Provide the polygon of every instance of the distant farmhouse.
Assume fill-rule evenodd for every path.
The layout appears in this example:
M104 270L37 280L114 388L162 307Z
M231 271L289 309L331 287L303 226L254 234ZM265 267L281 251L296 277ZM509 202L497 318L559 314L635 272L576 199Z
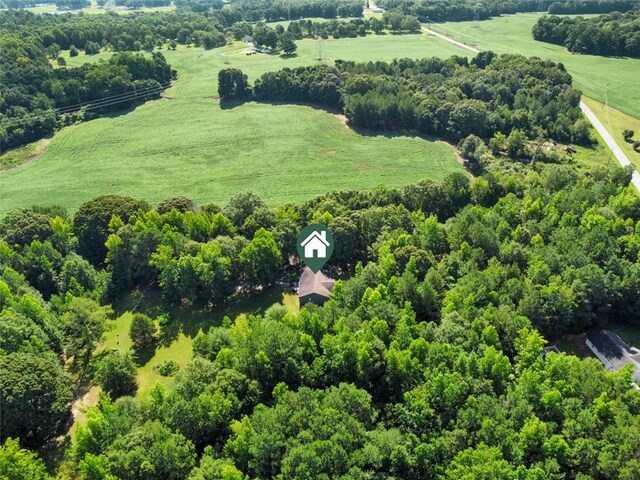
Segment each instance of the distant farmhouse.
M372 13L384 13L385 10L382 8L374 8L372 11Z
M253 42L253 38L254 37L247 35L243 37L242 40L245 43L251 43Z
M628 346L618 335L611 331L605 330L601 330L592 333L587 336L586 345L603 364L609 371L617 371L627 364L632 364L634 371L634 380L636 384L640 384L640 349Z
M320 271L314 274L314 273L309 267L305 267L301 276L299 283L298 293L299 301L301 306L307 303L312 302L321 305L328 299L336 281L328 277Z
M313 231L301 244L304 249L304 256L307 258L327 258L326 249L330 244L326 238L326 231Z

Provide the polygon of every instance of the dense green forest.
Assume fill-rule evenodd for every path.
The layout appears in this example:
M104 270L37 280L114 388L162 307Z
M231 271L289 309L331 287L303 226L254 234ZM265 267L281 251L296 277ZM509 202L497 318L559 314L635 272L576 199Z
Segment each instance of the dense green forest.
M481 2L474 0L378 0L375 5L390 9L398 10L408 15L414 15L424 22L450 22L482 20L501 15L528 12L548 11L553 14L577 14L623 12L630 10L637 6L637 0L523 0L512 1L506 0L490 0Z
M623 14L618 12L593 18L544 16L539 19L533 29L533 35L536 40L563 45L570 51L576 53L600 55L614 55L636 57L640 57L640 8Z
M546 158L542 148L532 150L525 148L528 139L542 141L549 138L557 141L587 144L592 142L588 123L582 117L579 107L580 93L571 87L571 78L562 65L551 61L514 55L495 55L491 52L483 52L470 61L463 57L453 57L447 60L432 58L419 60L399 59L392 62L361 63L337 61L335 68L324 65L267 72L257 79L252 89L248 86L245 75L238 69L222 70L219 74L219 94L226 100L254 98L261 101L311 102L317 105L341 109L353 127L378 130L411 130L459 141L471 136L479 137L474 150L487 150L485 143L490 143L495 151L508 150L510 158ZM475 159L481 153L469 155Z
M630 173L615 169L578 174L571 166L539 164L516 175L490 174L471 181L463 174L450 175L442 184L426 181L397 190L380 188L370 192L331 192L305 203L269 209L256 194L239 193L224 206L196 206L186 198L169 199L151 210L146 203L125 197L103 196L84 204L72 219L60 208L19 210L0 220L0 387L3 405L0 472L18 479L45 479L44 466L25 448L36 448L61 432L68 415L75 375L82 370L106 391L98 407L89 410L60 469L61 478L102 479L378 478L635 479L639 470L640 393L631 386L631 370L608 374L597 361L559 354L541 355L545 337L588 329L611 317L631 322L640 317L640 271L638 267L640 200L629 188ZM135 399L135 353L91 355L113 314L109 302L133 288L161 288L166 304L223 304L229 296L248 295L300 270L298 262L290 263L298 230L310 221L328 224L337 241L330 269L345 275L324 307L308 306L296 314L276 305L263 315L229 319L194 339L195 359L181 371L165 365L175 381L170 388L156 387L146 399ZM156 321L138 313L130 331L135 348L155 343ZM160 321L160 330L170 327L170 318Z
M245 101L307 103L346 115L350 126L367 133L433 135L455 143L472 175L452 173L439 182L424 180L398 188L377 187L366 191L330 191L307 201L271 207L255 193L240 191L223 204L198 204L180 195L151 206L143 197L97 196L71 213L55 205L17 209L0 218L0 480L246 480L250 479L391 480L640 480L640 395L628 366L612 374L596 359L544 351L548 341L602 327L612 321L636 328L640 320L640 198L630 185L632 169L576 166L565 144L592 145L594 134L579 110L580 93L562 64L543 59L483 52L470 59L460 57L361 63L344 61L265 73L252 83L240 69L228 68L218 73L218 91L225 109ZM177 75L157 49L183 44L212 48L251 34L257 43L287 50L293 41L308 36L354 37L383 29L404 33L421 29L417 19L466 20L540 8L596 11L629 10L628 0L549 2L379 0L389 10L380 18L334 21L333 17L361 17L363 4L355 1L258 1L179 0L173 13L38 16L20 11L0 12L0 143L9 148L51 134L56 128L156 97ZM226 316L200 332L196 317L210 317L275 288L291 288L304 267L296 255L296 236L310 223L326 224L335 237L335 250L325 272L338 280L327 303L292 309L279 303L259 312ZM157 365L158 374L172 381L142 389L139 373L151 354L177 339L183 327L193 332L193 357L182 364L172 357ZM52 67L61 49L92 54L106 48L117 52L108 59L70 69ZM124 310L132 319L121 351L107 346L104 339ZM92 387L100 387L98 405L78 413L82 397ZM287 27L249 21L293 19ZM157 0L134 0L128 7L157 6ZM327 21L298 20L303 16L324 17Z

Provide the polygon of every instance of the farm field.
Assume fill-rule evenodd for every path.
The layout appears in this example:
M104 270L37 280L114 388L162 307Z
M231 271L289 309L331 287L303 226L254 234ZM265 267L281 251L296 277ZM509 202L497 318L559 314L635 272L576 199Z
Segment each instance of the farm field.
M81 10L79 10L85 14L103 14L109 12L114 12L120 14L128 14L136 12L166 12L175 10L176 6L172 5L159 7L145 7L135 10L122 7L109 8L107 9L98 7L96 1L92 0L91 5ZM65 13L62 11L58 10L55 4L44 4L24 9L37 14L47 13L49 14L56 13ZM78 13L75 10L70 13Z
M303 200L331 189L369 189L383 183L391 188L426 178L441 179L450 172L462 170L450 146L443 142L428 141L421 138L354 132L333 114L307 106L249 103L224 109L215 98L218 70L229 66L243 69L252 80L264 72L280 68L314 64L319 49L317 40L299 41L298 56L286 59L275 55L244 55L245 45L241 43L209 51L193 48L162 52L180 75L179 81L166 92L166 99L149 102L127 113L99 119L66 128L55 135L43 155L35 161L0 175L0 214L15 208L55 202L73 211L83 202L100 194L113 193L145 198L153 203L174 195L188 195L198 202L212 201L222 203L238 190L252 190L263 196L270 205ZM323 60L330 64L336 59L367 60L389 60L400 56L413 57L463 55L464 50L424 35L383 36L323 41ZM81 56L68 60L73 65L108 57L106 53L91 57Z
M518 53L529 56L533 55L563 63L574 78L574 86L582 91L587 96L602 102L608 101L609 105L633 117L640 118L640 91L637 87L638 73L640 69L640 59L621 58L571 54L563 47L533 40L531 29L541 14L519 14L506 16L485 21L433 24L428 27L436 31L451 37L459 41L482 50L492 50L498 53Z

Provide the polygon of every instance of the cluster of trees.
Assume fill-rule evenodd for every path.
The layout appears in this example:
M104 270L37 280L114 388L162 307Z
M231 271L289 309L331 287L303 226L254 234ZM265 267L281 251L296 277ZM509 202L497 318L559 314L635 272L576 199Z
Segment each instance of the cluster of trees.
M240 14L243 20L248 22L265 21L295 20L303 18L337 18L362 17L364 8L363 2L356 0L278 0L271 1L256 0L240 0L231 4L231 9Z
M168 6L171 4L171 0L116 0L115 3L116 6L123 6L127 8L133 9L137 9L145 7L150 8ZM98 0L98 5L102 6L106 4L106 0Z
M226 39L222 33L225 27L241 19L232 17L228 18L220 12L218 16L213 15L209 16L188 12L156 12L138 13L134 15L121 15L110 13L94 17L90 16L69 14L59 15L38 15L23 11L0 12L0 21L3 26L3 34L14 33L46 48L54 44L64 51L74 46L83 49L88 42L94 42L102 48L108 48L115 51L128 51L151 50L164 46L167 42L174 41L180 44L192 44L209 48L225 45ZM210 45L203 40L211 36L215 41Z
M100 197L84 204L71 222L60 209L21 210L0 222L0 386L4 395L0 476L25 466L18 479L48 479L41 462L28 450L52 435L68 411L71 384L60 363L67 358L87 359L110 312L90 298L98 291L85 287L73 293L60 286L46 301L37 290L50 265L42 259L67 252L62 263L76 262L71 274L53 273L54 278L69 278L76 289L87 277L108 275L106 295L158 281L168 300L217 301L211 294L240 281L243 289L267 285L286 271L300 226L313 221L329 225L337 242L331 268L353 273L335 285L331 299L321 307L311 305L296 313L277 305L260 315L241 315L195 337L193 361L176 373L171 387L156 386L143 400L129 397L135 390L135 364L130 354L107 353L92 373L106 393L78 427L61 478L141 479L352 478L632 479L639 472L640 392L633 387L631 368L609 374L597 360L544 352L545 337L587 329L611 318L635 323L640 316L640 201L629 186L630 170L591 170L587 176L566 165L540 165L515 175L489 174L470 182L465 174L452 174L441 184L428 181L398 189L379 188L369 192L331 192L301 204L269 208L254 194L238 194L222 209L214 205L197 206L183 197L169 199L152 210L145 203L124 197ZM138 349L153 342L156 327L150 318L136 314L130 333ZM95 269L81 254L102 265Z
M570 0L566 1L556 1L550 5L547 12L552 15L571 14L594 14L598 13L603 14L613 12L625 12L634 9L637 5L637 0Z
M13 148L42 138L54 132L58 127L94 116L99 113L121 109L140 101L157 98L176 76L162 55L156 51L150 56L131 53L119 53L104 61L71 69L53 69L48 59L46 50L36 41L28 41L13 35L0 36L0 48L3 52L0 63L0 141L4 148Z
M579 109L580 93L571 87L571 78L562 65L550 61L513 55L495 55L491 52L482 52L469 63L466 58L455 57L445 60L434 58L418 60L400 59L390 63L378 62L360 63L337 61L335 67L321 65L269 72L258 78L253 87L254 99L270 101L311 102L343 111L354 127L382 130L412 130L459 141L472 134L486 140L499 136L494 143L498 152L507 148L506 142L500 137L518 131L513 140L549 138L559 141L586 144L591 143L591 132ZM514 157L523 156L513 147Z
M58 10L80 10L91 5L90 0L56 0L56 6Z
M537 40L565 46L569 51L576 53L600 55L614 55L640 57L640 30L638 26L640 19L640 10L622 14L618 12L593 18L545 16L541 17L533 27L533 36Z
M448 22L483 20L504 14L512 14L524 12L547 11L554 14L595 13L605 13L617 11L627 11L633 9L637 4L637 0L520 0L516 1L504 0L491 0L479 2L475 0L379 0L375 4L389 10L397 10L409 15L414 15L424 22Z
M70 415L70 405L73 395L73 384L71 378L62 367L66 363L78 368L84 366L101 338L111 308L99 305L107 278L104 273L96 271L88 262L76 253L77 242L72 232L72 227L64 211L58 208L21 210L12 212L0 221L0 409L0 443L11 437L19 439L22 445L38 448L57 434ZM6 465L0 457L0 475L4 478L34 478L17 469L15 473L27 476L6 476Z
M0 8L5 9L20 9L25 8L32 7L38 4L52 4L56 2L56 0L0 0Z
M416 17L404 15L396 13L385 13L382 19L375 18L365 19L354 19L347 21L343 21L333 20L325 22L307 20L291 21L287 27L287 32L292 33L297 40L305 37L312 38L320 37L325 38L354 38L360 36L365 36L371 32L378 34L382 33L386 29L394 33L420 33L421 29L421 25Z

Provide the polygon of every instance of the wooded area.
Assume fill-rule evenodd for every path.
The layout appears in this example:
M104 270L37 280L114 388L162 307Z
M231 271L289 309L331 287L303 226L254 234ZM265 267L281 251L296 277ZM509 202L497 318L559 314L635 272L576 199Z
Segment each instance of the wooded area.
M640 470L640 398L631 366L609 373L597 359L544 351L548 341L602 327L613 321L635 328L640 321L640 198L630 185L633 170L577 163L567 152L595 143L593 132L579 110L580 96L562 62L487 51L476 56L364 62L347 61L284 69L249 78L240 68L201 67L210 92L194 95L208 116L214 101L231 110L243 102L311 104L345 116L350 127L365 135L410 136L447 139L475 177L462 170L395 188L329 191L308 200L276 206L248 190L237 164L227 160L236 193L223 203L200 203L179 195L151 206L144 196L101 195L86 201L73 213L53 204L17 209L0 218L0 478L11 480L307 480L462 480L639 480ZM630 9L628 0L550 2L379 0L388 11L379 18L318 22L298 17L361 17L363 4L352 0L239 1L227 6L218 0L178 0L172 13L37 16L24 12L0 12L0 142L9 148L50 134L57 128L156 97L177 75L157 49L191 44L208 49L251 34L256 44L286 50L293 41L306 36L354 37L387 29L400 34L420 31L420 20L462 21L543 7L565 13ZM296 236L312 222L329 227L336 245L326 269L337 282L324 305L288 306L281 294L298 279L304 265L296 255ZM106 49L116 51L109 59L73 68L53 68L61 49L92 54ZM580 28L623 28L631 13L591 19ZM227 309L271 292L280 292L265 308ZM166 347L189 336L180 359ZM280 189L297 180L289 170L275 182ZM354 177L371 167L366 158L353 166ZM326 127L354 133L332 117ZM96 395L94 406L80 409L84 395ZM145 367L163 382L156 384L141 375ZM263 20L295 20L271 28ZM556 25L553 17L543 17L540 28ZM165 356L153 365L148 359L161 350ZM268 166L289 161L283 154ZM264 109L254 120L266 124ZM206 148L220 148L216 137ZM151 6L159 0L129 4Z
M337 60L335 68L323 65L282 70L263 74L250 89L246 77L239 69L222 70L219 74L219 93L223 100L254 98L259 101L308 102L344 112L351 125L356 128L387 131L416 131L423 134L432 134L458 142L471 136L476 137L472 151L466 146L467 158L477 163L489 144L495 153L506 150L512 159L536 157L541 160L549 160L541 147L531 151L525 148L527 140L538 140L539 145L546 139L588 145L593 142L589 125L582 117L579 107L580 93L571 87L571 78L562 65L549 61L515 55L495 55L491 52L482 52L470 61L464 57L453 57L449 59L430 58L419 60L399 59L389 63L380 62L363 64Z
M417 17L423 22L445 22L478 21L506 14L547 11L551 14L579 14L623 12L633 9L637 6L637 0L519 0L515 1L501 0L487 0L480 2L473 0L378 0L375 4L389 10L398 10L408 15L413 15Z
M633 478L640 466L636 455L640 429L640 393L631 386L631 370L608 374L598 362L555 353L542 357L545 336L584 330L608 318L640 319L639 221L640 201L628 187L630 173L617 170L580 175L568 166L549 166L517 176L489 175L470 183L466 175L452 175L441 184L426 181L397 190L329 193L304 204L269 209L254 194L239 194L221 209L211 204L199 208L186 198L169 199L152 211L145 203L122 197L100 197L85 204L72 219L57 208L16 211L0 221L0 352L0 387L3 392L2 440L18 438L24 446L36 447L58 433L69 412L73 383L61 365L82 367L110 394L89 412L63 467L64 478L173 479L240 478L451 478L490 471L492 478ZM112 314L108 301L136 286L159 285L167 302L222 304L229 295L243 295L285 276L300 226L313 222L327 223L337 240L331 268L352 274L336 284L331 299L322 307L308 307L296 314L275 306L262 315L230 319L195 338L195 359L177 374L172 388L155 387L147 400L122 396L136 392L134 353L91 356ZM0 450L0 466L21 462L40 476L12 478L47 478L41 464L8 440ZM153 344L158 324L142 314L131 326L134 345Z
M635 57L640 57L640 31L638 27L640 20L640 10L624 13L614 13L593 18L544 16L539 19L533 29L533 36L537 40L565 46L570 51L576 53L598 55L615 55Z

